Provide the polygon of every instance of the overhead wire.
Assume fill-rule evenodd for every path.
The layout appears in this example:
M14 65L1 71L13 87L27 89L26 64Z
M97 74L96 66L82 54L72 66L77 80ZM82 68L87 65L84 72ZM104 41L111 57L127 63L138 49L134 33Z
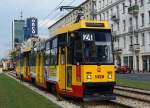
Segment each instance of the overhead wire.
M64 16L66 13L64 14L64 13L58 13L58 12L56 12L59 9L60 5L65 1L63 0L57 5L57 7L50 12L44 19L45 19L51 15L51 13L53 13L55 11L55 15L53 17L49 18L50 19L44 22L38 26L42 27L42 26L45 26L45 24L49 23L50 20L59 19ZM66 5L72 5L76 0L73 0L69 4ZM59 17L58 16L59 16ZM58 17L58 18L57 18Z
M50 11L51 12L47 14L49 15L47 15L42 19L44 20L55 12L55 10L59 9L60 5L66 0L62 0L55 8ZM42 23L39 24L39 25L40 26Z

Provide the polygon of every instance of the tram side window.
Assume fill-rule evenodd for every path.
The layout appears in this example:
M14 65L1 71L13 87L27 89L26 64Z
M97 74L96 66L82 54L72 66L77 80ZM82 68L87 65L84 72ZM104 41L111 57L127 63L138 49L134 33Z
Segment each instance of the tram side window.
M30 61L32 61L32 65L35 66L36 64L36 54L34 52L32 55L33 59Z
M33 66L33 55L34 54L30 53L29 58L29 65L32 66Z
M73 55L74 43L73 38L69 37L68 49L67 53L68 51L67 55L68 59L67 58L68 62L67 60L68 64L72 64L73 62Z
M50 50L46 50L45 55L45 65L48 66L50 65Z
M66 34L60 34L62 35L58 37L58 45L60 46L65 45L67 40L66 39Z
M76 36L75 40L75 44L74 42L75 46L74 47L75 51L74 56L75 54L75 63L80 62L82 62L82 44L81 37L80 36Z
M52 47L50 51L50 65L57 65L57 39L56 37L53 41L52 39Z

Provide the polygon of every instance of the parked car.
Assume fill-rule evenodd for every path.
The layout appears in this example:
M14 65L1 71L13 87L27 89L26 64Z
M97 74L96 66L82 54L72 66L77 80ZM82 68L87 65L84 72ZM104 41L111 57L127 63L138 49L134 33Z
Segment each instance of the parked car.
M115 67L115 72L118 73L126 74L127 73L131 73L132 71L132 69L128 66L118 66L120 67Z

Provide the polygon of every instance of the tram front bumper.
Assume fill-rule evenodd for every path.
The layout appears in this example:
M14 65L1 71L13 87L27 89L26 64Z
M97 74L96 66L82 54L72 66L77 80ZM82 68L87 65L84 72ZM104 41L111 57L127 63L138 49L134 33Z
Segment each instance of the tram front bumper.
M83 84L84 90L83 101L93 101L100 100L98 101L103 100L115 100L116 98L116 96L113 92L114 87L115 83L116 82L108 82L104 83L85 83Z
M83 99L83 101L98 101L111 100L115 100L116 99L116 95L114 94L100 94L102 95L92 96L85 96Z

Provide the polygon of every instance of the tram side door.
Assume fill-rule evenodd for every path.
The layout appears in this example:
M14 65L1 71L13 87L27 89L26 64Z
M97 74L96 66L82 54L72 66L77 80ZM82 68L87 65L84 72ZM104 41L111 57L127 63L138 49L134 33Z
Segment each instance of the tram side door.
M72 65L69 65L67 62L68 57L67 54L67 47L61 47L60 50L60 86L61 90L65 91L63 92L70 91L71 91L72 79Z
M63 90L65 93L66 89L66 50L65 46L61 46L59 50L60 52L60 57L59 55L60 61L59 60L60 67L59 80L59 86L62 92Z

